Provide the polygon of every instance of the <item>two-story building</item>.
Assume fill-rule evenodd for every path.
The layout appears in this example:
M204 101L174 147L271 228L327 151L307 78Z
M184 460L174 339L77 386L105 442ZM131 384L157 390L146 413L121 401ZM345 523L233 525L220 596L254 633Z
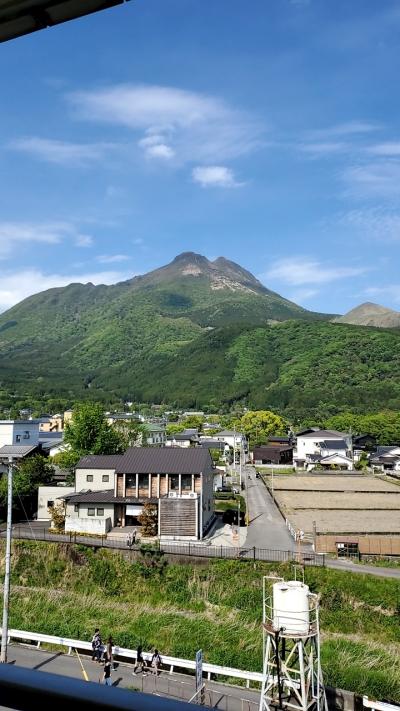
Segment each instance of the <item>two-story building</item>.
M149 501L158 508L158 534L160 538L196 540L202 538L212 522L214 516L213 495L214 468L209 450L200 448L181 449L177 448L148 448L132 447L122 455L92 455L83 457L77 464L76 473L75 492L60 497L66 502L66 531L106 533L113 527L139 526L144 504Z
M39 420L8 420L0 420L0 474L6 473L9 460L17 461L31 455L35 454L39 452Z
M333 465L342 469L352 469L353 465L352 450L352 440L351 435L331 430L321 430L313 428L297 434L296 445L293 455L293 461L296 467L300 468L311 469L318 465L329 468Z

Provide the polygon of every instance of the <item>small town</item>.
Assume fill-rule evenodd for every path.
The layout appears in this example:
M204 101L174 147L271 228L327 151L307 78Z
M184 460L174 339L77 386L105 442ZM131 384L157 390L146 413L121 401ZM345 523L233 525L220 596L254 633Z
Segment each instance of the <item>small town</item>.
M400 144L398 99L400 0L251 0L0 0L0 50L2 55L0 287L0 711L190 711L195 706L217 711L400 711Z

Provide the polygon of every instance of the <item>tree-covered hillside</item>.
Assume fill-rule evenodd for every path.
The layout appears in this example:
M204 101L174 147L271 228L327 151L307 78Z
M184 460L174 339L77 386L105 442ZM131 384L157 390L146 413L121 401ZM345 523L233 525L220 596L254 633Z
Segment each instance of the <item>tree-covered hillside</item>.
M260 409L272 408L297 421L311 416L322 420L341 411L364 412L387 408L400 410L399 331L369 328L329 322L331 316L309 312L267 289L254 277L240 266L221 258L212 262L199 255L185 253L157 271L112 286L72 285L31 296L0 317L0 407L28 397L44 403L58 398L71 404L76 400L88 397L106 402L128 400L213 408L226 407L239 403Z

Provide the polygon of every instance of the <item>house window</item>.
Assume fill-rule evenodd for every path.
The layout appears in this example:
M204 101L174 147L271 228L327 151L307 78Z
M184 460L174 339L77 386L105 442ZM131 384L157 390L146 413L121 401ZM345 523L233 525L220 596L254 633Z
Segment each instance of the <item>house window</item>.
M79 504L75 504L74 507L74 512L77 513L79 512Z
M147 474L139 474L139 489L148 488L149 484L149 475Z
M102 475L102 482L109 482L109 475Z
M25 431L23 437L25 439L29 439L30 437L30 433L29 431Z
M104 516L104 508L97 508L97 516Z
M192 476L190 475L182 475L181 479L181 483L182 491L191 491L192 487Z
M86 481L89 482L93 482L93 475L87 475L86 477Z
M54 506L54 502L53 500L49 500L48 502L47 500L47 508L53 508Z
M88 508L87 512L88 516L95 516L95 508L93 507L88 507Z
M172 475L169 477L170 483L170 489L171 491L175 491L179 489L179 475Z
M21 435L17 434L16 437L16 441L18 444L21 440Z
M136 488L136 475L126 475L126 487L127 489L131 489Z

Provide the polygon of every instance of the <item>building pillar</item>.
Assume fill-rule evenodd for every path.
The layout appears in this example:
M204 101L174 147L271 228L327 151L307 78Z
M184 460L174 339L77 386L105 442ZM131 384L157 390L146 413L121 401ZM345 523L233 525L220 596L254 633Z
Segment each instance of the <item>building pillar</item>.
M122 496L126 497L126 475L125 472L122 476L123 485L122 490Z
M157 498L160 499L160 474L158 474L157 477Z
M136 473L136 498L140 497L139 496L139 475L140 474Z
M196 475L192 474L192 493L196 492L195 491L195 476Z
M183 475L179 474L179 485L178 491L180 497L182 494L182 476Z
M152 475L153 474L149 473L149 478L148 493L148 497L151 498L152 494Z

